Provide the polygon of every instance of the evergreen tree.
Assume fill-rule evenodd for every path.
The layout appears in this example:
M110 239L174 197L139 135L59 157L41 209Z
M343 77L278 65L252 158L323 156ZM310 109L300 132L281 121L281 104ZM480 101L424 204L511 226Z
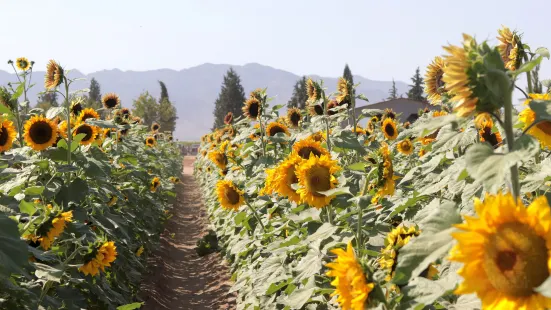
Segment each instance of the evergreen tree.
M395 84L395 80L393 78L392 83L392 87L389 91L389 98L388 96L387 100L397 99L398 98L397 89Z
M101 90L100 85L95 78L92 78L90 82L89 90L90 89L88 96L89 100L93 102L101 102Z
M304 75L301 79L296 82L294 88L292 96L290 100L288 102L286 107L291 108L295 107L301 109L305 109L306 105L306 102L308 98L306 87L306 83L307 79Z
M60 105L57 101L57 97L58 93L56 92L45 92L39 96L38 101L36 105L37 108L42 108L45 112L51 107L57 107Z
M414 75L411 79L413 83L413 84L408 86L410 86L410 88L407 95L409 99L425 102L427 100L424 96L424 81L420 74L420 70L418 66Z
M176 125L176 121L178 118L176 109L172 103L166 98L159 104L159 108L158 115L159 119L158 121L161 127L161 131L167 131L174 132Z
M543 93L543 85L540 80L539 77L540 68L540 64L538 64L532 72L531 75L532 89L532 93ZM527 89L526 87L526 92L529 93L528 87Z
M169 100L169 97L167 88L164 82L160 81L158 81L160 85L161 89L161 94L159 99L159 103L162 103L165 99L168 100Z
M346 64L343 73L343 78L348 81L350 85L354 85L354 82L352 73L348 65L349 64ZM354 92L355 94L355 89Z
M228 112L232 112L235 119L243 114L241 109L245 100L245 93L240 81L240 78L234 70L230 68L224 77L224 79L219 96L216 100L213 113L214 117L213 129L219 128L224 125L224 118Z
M133 107L132 112L135 115L140 117L143 121L145 125L150 126L154 121L158 121L159 117L159 105L155 99L146 91L139 96L133 103Z

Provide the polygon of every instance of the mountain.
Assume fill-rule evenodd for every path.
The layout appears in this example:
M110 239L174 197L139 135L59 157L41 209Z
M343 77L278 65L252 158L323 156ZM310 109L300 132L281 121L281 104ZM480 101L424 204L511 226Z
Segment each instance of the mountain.
M243 86L247 95L256 88L266 88L270 97L275 97L272 104L286 104L292 94L293 86L300 76L286 71L254 63L238 66L206 63L198 66L178 71L169 69L163 69L147 71L123 71L116 69L99 71L85 75L77 70L72 70L68 73L70 78L86 78L75 82L71 86L72 91L89 87L90 78L94 78L100 83L102 95L108 92L115 92L120 96L123 106L132 107L132 103L142 92L147 91L156 97L160 95L159 80L163 81L167 86L170 98L177 108L178 114L177 126L175 136L178 140L197 140L211 128L213 121L212 113L215 100L220 90L224 74L231 66L240 75ZM354 75L354 83L360 83L357 92L366 95L372 104L381 101L388 96L388 91L392 86L392 81L377 81ZM43 91L44 72L35 71L32 78L36 84L28 93L32 106L36 103L39 92ZM329 92L335 91L338 78L310 75L315 79L322 79ZM0 70L0 85L5 85L9 82L17 82L17 77L13 74ZM399 94L407 93L408 88L406 83L396 81L396 85Z

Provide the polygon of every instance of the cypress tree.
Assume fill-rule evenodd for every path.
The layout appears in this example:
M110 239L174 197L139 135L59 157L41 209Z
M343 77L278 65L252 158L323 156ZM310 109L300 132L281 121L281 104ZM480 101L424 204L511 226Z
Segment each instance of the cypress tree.
M392 83L392 87L389 91L389 98L388 96L387 100L397 99L398 98L397 89L395 84L395 80L393 78Z
M160 85L161 89L161 94L159 100L160 105L165 99L168 100L169 100L169 97L167 88L164 82L160 81L158 81Z
M410 88L407 95L409 99L425 102L427 100L424 96L424 81L420 74L420 70L418 66L414 75L411 79L413 83L413 84L409 85Z
M348 65L349 64L346 64L343 73L343 78L348 81L350 85L354 85L353 75ZM354 89L353 93L354 92L352 95L355 95L355 91Z
M242 115L242 109L245 99L245 95L244 90L241 84L240 77L231 67L224 77L219 97L216 99L213 113L214 117L213 129L219 128L224 126L224 118L228 112L232 112L235 118L236 118Z
M100 85L95 78L92 78L90 82L90 86L89 88L90 90L88 96L90 101L93 102L101 102L101 90Z
M305 109L308 97L306 89L306 78L304 75L301 79L296 81L291 99L288 101L287 106L289 108L293 108L295 107L301 109Z

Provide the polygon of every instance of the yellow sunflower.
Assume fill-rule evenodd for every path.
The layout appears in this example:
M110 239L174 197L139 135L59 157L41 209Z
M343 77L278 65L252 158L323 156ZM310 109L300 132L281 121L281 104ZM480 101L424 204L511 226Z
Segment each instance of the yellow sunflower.
M159 177L154 177L150 183L150 191L152 192L156 192L158 188L161 184L160 179Z
M512 32L508 27L502 26L502 28L498 30L499 35L497 38L500 42L498 49L506 68L510 70L516 70L516 69L520 63L521 50L521 45L520 38L516 32Z
M177 177L176 177L173 176L169 178L169 181L174 184L178 184L180 183L180 179Z
M152 137L147 137L145 140L145 145L149 147L154 147L156 144L156 140Z
M329 156L323 155L319 157L310 155L310 158L301 162L296 169L296 175L298 179L299 188L296 192L300 195L301 201L319 209L329 204L334 197L333 195L329 196L326 196L318 192L327 191L336 187L337 181L334 175L337 172L341 169L337 164L337 160L331 160Z
M60 85L61 84L63 80L64 74L63 68L57 63L53 60L50 60L47 66L45 78L45 84L44 84L46 89L53 89Z
M61 235L69 222L72 222L72 215L73 217L72 211L67 211L69 212L64 212L57 216L52 219L50 226L46 234L42 236L38 239L40 241L41 247L45 250L50 249L54 239ZM47 207L51 208L51 204Z
M83 109L79 114L77 119L77 123L86 123L84 122L88 119L98 119L99 121L100 117L99 114L92 108L85 108L87 109Z
M100 248L96 250L96 255L91 259L80 267L79 266L79 271L83 272L86 275L90 275L94 276L98 274L100 269L105 272L105 267L109 267L116 259L117 254L116 247L112 241L108 241L103 244Z
M28 59L24 57L19 57L21 58L17 58L15 62L17 67L21 70L23 71L27 71L31 66L31 64Z
M275 136L278 133L283 133L288 136L290 135L289 131L286 125L282 123L278 122L272 122L270 123L269 123L266 129L266 134L271 137L271 136Z
M151 126L151 130L152 132L156 132L160 129L160 125L156 122L153 122Z
M336 278L330 283L335 287L335 291L331 296L338 295L337 300L343 310L362 310L370 292L374 289L374 283L367 283L367 279L362 267L358 261L354 252L351 242L348 242L346 252L342 249L335 249L330 251L338 257L332 262L325 265L330 269L325 275Z
M410 139L404 139L397 144L397 151L405 155L409 155L413 153L414 148L413 144Z
M491 144L494 147L498 146L502 141L502 139L501 135L499 131L493 132L492 131L492 127L487 126L487 127L482 128L479 130L480 140L482 142L487 142Z
M372 134L374 132L375 128L375 123L370 119L367 123L365 130L367 134Z
M324 115L324 107L320 104L312 104L308 105L308 111L311 116L317 116Z
M321 95L321 90L318 84L315 82L310 78L308 78L306 84L306 89L308 97L308 101L316 101L320 99Z
M99 129L97 126L93 126L86 123L83 123L79 125L73 130L73 136L76 136L80 134L85 134L85 135L80 142L81 145L88 145L94 142L96 139L99 133Z
M419 157L424 157L422 156L426 155L426 151L425 149L421 149L418 154Z
M328 103L327 110L328 115L334 115L338 113L338 111L333 110L333 109L338 107L339 105L336 100L332 100Z
M300 203L301 198L300 197L296 190L292 188L292 185L298 183L298 179L296 173L296 168L303 160L301 157L295 154L291 153L288 158L284 161L280 163L275 172L275 175L271 177L275 180L274 181L275 190L281 197L287 197L291 201L298 203Z
M455 226L462 231L451 234L457 241L457 245L450 251L450 259L465 264L457 273L465 279L456 290L455 294L465 294L476 293L481 300L483 309L542 309L551 307L551 299L533 290L539 286L549 277L551 266L551 209L545 196L537 197L527 209L520 200L515 201L511 194L499 193L495 195L486 195L483 202L475 198L475 211L479 217L465 216L466 222Z
M491 115L488 113L480 113L476 115L475 120L475 126L480 129L487 127L493 128L493 121Z
M356 125L355 132L357 136L362 135L366 135L366 131L360 127ZM351 128L351 131L354 132L354 128Z
M389 148L387 144L383 142L380 151L383 159L379 166L378 173L378 182L379 190L374 198L378 199L385 196L390 196L394 194L395 188L394 174L392 161L390 156L390 152Z
M242 109L243 113L248 119L253 120L257 120L260 115L261 111L261 104L259 100L255 97L252 97L245 101L243 108L242 106Z
M382 130L384 135L386 139L390 140L394 140L397 138L398 134L398 130L396 124L394 120L390 118L385 118L382 125Z
M336 96L337 103L340 105L348 105L350 102L351 85L349 85L349 82L345 79L343 77L339 77L337 85L337 90L340 94Z
M110 198L107 204L109 206L111 206L115 205L118 200L118 197L115 195L110 195Z
M73 116L78 116L82 112L84 108L83 109L82 101L78 98L75 100L71 101L70 111Z
M222 207L227 210L232 210L237 211L241 205L245 204L244 203L243 191L238 189L233 182L224 180L219 180L216 185L216 190L219 202Z
M545 120L533 126L529 129L527 133L532 136L538 139L543 147L551 148L551 121ZM528 128L536 119L536 114L528 105L532 99L537 100L551 100L551 95L547 93L545 94L529 94L530 99L525 100L524 104L526 107L519 115L519 119L524 125L524 129Z
M302 121L302 116L301 111L297 108L292 108L287 111L287 120L290 125L295 128L299 126L301 119Z
M299 156L304 159L309 159L311 154L313 154L318 157L325 155L329 155L328 150L322 147L320 142L315 140L311 138L309 138L296 142L293 146L293 152Z
M106 93L102 98L102 102L103 106L107 109L113 109L120 105L120 99L118 95L114 93Z
M444 60L446 65L443 69L444 73L443 80L444 81L446 90L452 95L451 101L457 102L455 108L454 108L459 116L465 116L469 115L474 111L479 100L473 93L471 89L471 82L468 73L470 66L469 54L474 39L468 35L464 34L463 37L464 38L463 47L451 45L443 48L450 54L445 56Z
M24 128L24 137L26 144L34 150L39 151L43 150L51 146L56 142L57 138L57 125L52 121L42 116L33 116L25 123Z
M440 103L441 99L441 95L445 92L444 89L444 83L443 79L445 63L443 58L437 56L428 67L425 77L425 92L427 93L428 97L427 97L433 105Z
M226 169L226 167L228 163L228 159L225 153L221 151L215 150L209 152L208 156L210 160L214 163L222 170Z
M6 119L2 119L0 123L0 152L4 152L10 150L12 147L13 142L16 136L16 130L14 124L10 121Z
M266 177L264 187L259 191L259 195L270 195L274 193L275 192L276 184L276 176L277 168L270 168L265 170L266 173Z

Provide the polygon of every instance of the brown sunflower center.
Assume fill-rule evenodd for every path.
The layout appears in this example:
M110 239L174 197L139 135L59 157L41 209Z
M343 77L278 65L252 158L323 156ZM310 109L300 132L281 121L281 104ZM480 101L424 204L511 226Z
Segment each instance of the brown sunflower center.
M411 150L411 144L407 141L405 141L401 143L401 147L403 151L407 152L407 151Z
M155 124L154 124L152 128L154 131L158 130L159 129L159 125Z
M298 126L299 124L299 123L301 116L299 113L292 113L290 117L290 119L291 123L295 126Z
M108 98L105 102L106 107L110 108L114 108L118 103L116 98Z
M273 136L278 133L285 133L285 131L281 126L277 125L271 127L268 134L269 136Z
M75 115L81 114L80 113L83 109L81 104L79 103L72 105L71 108L71 112Z
M541 122L540 122L536 125L538 129L539 129L545 133L547 135L551 135L551 121L543 121Z
M259 114L259 104L258 102L254 102L250 104L248 108L248 112L249 116L253 118L257 118Z
M321 155L321 152L316 148L308 146L302 148L297 152L299 156L303 158L304 159L309 159L309 157L311 153L318 157L322 156Z
M226 187L226 189L224 192L226 198L229 202L229 203L233 205L238 203L240 199L240 195L239 194L236 190L231 187Z
M27 68L28 64L27 61L23 60L19 60L18 63L19 63L19 67L22 68Z
M314 106L314 110L317 116L318 115L322 115L324 114L324 110L322 106L320 105L316 105Z
M217 162L218 163L222 165L227 165L228 162L227 157L224 153L218 153L215 158Z
M500 142L498 139L496 134L492 133L491 128L487 127L484 128L484 129L480 131L482 138L493 146L495 146L499 144Z
M81 141L85 142L90 140L92 138L93 134L93 130L90 126L84 125L80 125L76 130L76 135L81 134L85 134L84 138Z
M298 179L296 175L294 166L292 166L287 169L286 178L286 183L290 188L292 184L298 183Z
M321 192L329 190L331 188L329 168L320 166L315 166L311 168L308 174L307 186L309 191L311 192L313 196L324 197L324 195L317 192Z
M44 144L50 141L53 135L53 130L49 123L43 121L39 121L31 125L29 131L29 135L33 142L37 144Z
M82 117L82 122L84 122L88 119L96 118L96 116L91 114L84 114Z
M0 146L5 146L7 143L9 138L9 134L8 129L3 126L2 126L0 130Z
M394 127L391 123L387 123L389 124L386 124L384 129L386 134L391 137L395 135L395 131Z
M508 295L517 296L528 296L534 293L532 290L542 284L549 275L548 264L548 250L546 246L546 241L541 237L528 225L517 222L502 224L494 234L490 236L487 245L484 258L484 269L492 286L497 290Z

